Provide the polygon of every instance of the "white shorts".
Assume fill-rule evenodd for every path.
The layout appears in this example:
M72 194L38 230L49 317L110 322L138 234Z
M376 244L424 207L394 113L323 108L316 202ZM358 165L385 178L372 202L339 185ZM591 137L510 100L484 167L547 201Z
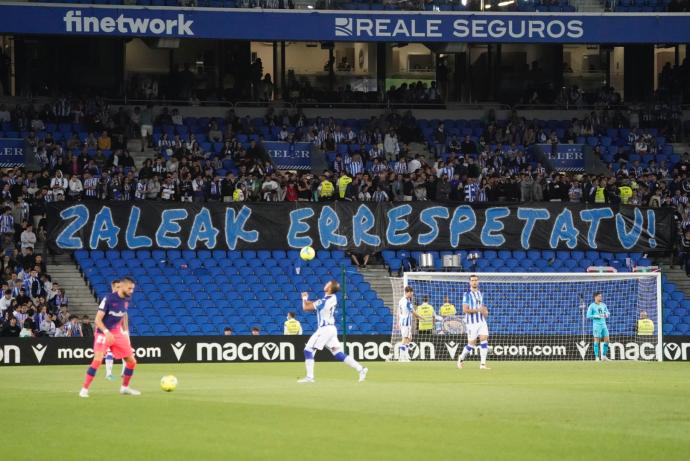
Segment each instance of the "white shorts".
M148 136L153 134L153 125L141 125L141 136L144 137Z
M334 350L343 349L337 337L337 331L336 327L331 325L318 328L316 332L311 336L306 345L307 349L321 350L325 347L333 351Z
M409 326L400 326L400 332L401 336L403 339L407 338L411 338L411 327Z
M482 322L480 323L466 325L467 335L468 341L476 340L480 336L488 336L488 326L486 322Z

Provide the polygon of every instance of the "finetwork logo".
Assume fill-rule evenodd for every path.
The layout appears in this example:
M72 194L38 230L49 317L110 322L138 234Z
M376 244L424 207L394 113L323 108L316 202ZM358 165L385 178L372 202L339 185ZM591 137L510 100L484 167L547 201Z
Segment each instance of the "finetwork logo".
M91 16L82 16L82 10L68 10L63 18L66 32L87 33L113 33L137 35L195 36L192 27L194 21L185 19L185 15L181 13L177 15L177 19L147 18L128 17L121 14L117 17L105 16L101 17Z
M183 353L187 345L178 341L175 344L171 344L171 346L178 362L180 361Z

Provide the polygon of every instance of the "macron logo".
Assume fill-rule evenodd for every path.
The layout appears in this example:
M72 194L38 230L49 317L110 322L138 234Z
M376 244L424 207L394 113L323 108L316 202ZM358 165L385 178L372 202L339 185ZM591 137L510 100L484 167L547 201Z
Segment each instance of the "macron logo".
M353 36L353 22L352 18L336 17L335 20L335 36L345 37L349 37Z
M186 347L186 344L184 344L178 341L174 344L170 344L176 357L178 361L179 362L184 351Z
M584 341L579 341L581 342L576 343L576 345L581 357L584 360L586 358L589 348L589 343L588 343Z
M451 358L451 359L455 360L456 354L460 344L453 341L449 342L451 343L445 343L445 346Z
M145 18L139 18L127 17L121 14L117 18L108 16L103 17L83 16L81 10L69 10L63 18L66 32L87 33L113 33L139 35L193 36L192 26L194 20L186 20L184 14L178 14L177 19Z
M33 351L36 358L39 364L41 363L45 353L48 347L40 343L35 346L32 346Z

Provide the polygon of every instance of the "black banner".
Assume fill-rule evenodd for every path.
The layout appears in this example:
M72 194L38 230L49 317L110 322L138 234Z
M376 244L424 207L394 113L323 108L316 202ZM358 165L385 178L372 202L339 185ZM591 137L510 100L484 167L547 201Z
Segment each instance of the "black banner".
M142 363L273 362L298 362L304 359L303 350L309 336L214 336L210 337L181 336L177 337L131 337L136 358ZM0 366L25 365L64 365L89 363L93 356L93 340L80 338L0 338ZM583 340L581 336L553 336L538 338L531 336L495 335L490 338L490 360L594 360L591 339ZM370 361L397 360L396 351L389 335L352 335L347 338L346 351L357 360ZM433 338L415 338L410 348L412 360L456 360L465 345L465 341L437 336ZM654 337L611 337L610 357L615 360L657 360L658 349ZM661 353L666 361L690 361L690 337L670 336L665 338ZM334 361L332 354L326 351L317 352L317 361Z
M312 246L318 249L363 249L369 253L383 249L440 250L453 248L534 249L568 249L612 251L666 251L671 248L674 226L673 212L669 208L651 209L628 206L617 208L557 203L529 203L517 205L475 204L448 204L429 202L394 203L286 203L186 204L150 201L142 201L134 203L88 202L75 204L55 203L48 206L49 240L58 248L66 250L90 249L285 249Z

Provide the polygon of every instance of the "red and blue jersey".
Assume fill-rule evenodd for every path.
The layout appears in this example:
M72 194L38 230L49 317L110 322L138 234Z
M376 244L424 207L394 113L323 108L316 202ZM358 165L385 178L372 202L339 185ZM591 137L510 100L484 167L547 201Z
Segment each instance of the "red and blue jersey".
M104 312L103 322L108 330L113 330L121 325L124 317L127 313L128 307L130 302L130 298L122 298L116 293L110 293L104 297L99 306L98 310ZM97 329L98 334L103 332L99 329Z

